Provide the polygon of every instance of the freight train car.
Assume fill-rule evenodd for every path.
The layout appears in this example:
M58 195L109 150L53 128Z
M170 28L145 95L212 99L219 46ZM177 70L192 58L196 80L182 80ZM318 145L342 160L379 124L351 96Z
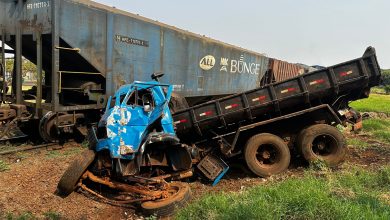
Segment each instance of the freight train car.
M166 73L162 82L172 84L176 93L173 104L185 105L180 97L185 97L194 104L215 97L241 92L259 86L261 78L267 70L269 59L262 54L247 50L186 31L120 10L90 1L79 0L0 0L0 34L2 42L12 48L15 54L15 66L12 79L12 97L7 97L2 93L2 100L12 104L8 106L0 108L0 121L2 125L0 131L0 139L13 137L11 122L23 129L26 122L38 124L40 135L49 142L60 133L83 132L80 125L97 120L98 112L104 106L107 99L119 86L138 80L149 81L151 73L160 72ZM38 84L28 91L22 91L22 56L37 64ZM3 58L5 52L2 48Z
M268 85L272 83L279 82L295 77L299 75L317 70L317 68L316 68L302 64L296 64L272 58L270 58L269 61L269 65L268 69L262 79L260 85L262 87Z

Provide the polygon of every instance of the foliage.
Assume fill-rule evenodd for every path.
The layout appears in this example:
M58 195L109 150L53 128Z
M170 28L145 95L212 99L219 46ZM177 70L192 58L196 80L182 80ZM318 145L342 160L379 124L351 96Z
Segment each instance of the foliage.
M7 220L35 220L38 218L35 216L30 212L26 212L21 214L17 216L16 216L11 213L8 213L6 217Z
M356 148L361 149L365 149L370 146L367 142L364 141L357 138L348 138L347 141L348 145L351 145L355 147Z
M381 70L382 77L383 83L383 85L390 85L390 69L386 70Z
M44 215L46 220L58 220L63 219L63 218L60 213L58 213L54 211L49 211L43 214Z
M82 148L84 148L88 149L89 147L89 142L86 138L85 140L83 140L81 144L80 144Z
M25 76L25 74L29 72L32 73L34 78L38 77L37 76L36 65L28 60L27 59L23 59L22 68L23 76ZM6 72L11 73L12 73L14 66L14 60L12 59L7 59L6 62Z
M389 85L385 85L384 87L385 93L389 95L390 93L390 83Z
M386 119L368 119L363 121L363 131L366 131L372 134L374 138L378 139L385 142L390 143L390 120Z
M388 95L370 94L369 98L365 99L358 100L351 103L350 102L350 106L361 112L380 112L388 114L390 114L390 96Z
M43 213L43 218L39 217L39 218L33 214L29 211L23 213L22 214L16 215L12 213L8 213L5 217L5 219L10 220L35 220L39 219L52 220L57 220L66 219L59 213L54 211L50 211ZM0 213L0 218L2 217Z
M371 91L372 93L383 94L390 94L390 69L386 70L381 70L382 78L382 85L377 87L372 88Z
M383 195L387 195L390 184L390 166L380 170L374 171L366 171L358 168L354 168L348 172L341 173L333 173L329 170L326 176L319 177L315 174L319 171L309 171L301 178L297 177L288 179L282 182L259 186L254 187L239 193L219 193L207 195L179 211L176 219L386 219L390 214L390 207L387 201L383 199Z
M9 165L3 161L1 159L0 161L0 172L2 172L8 170L9 170Z
M53 158L64 157L73 156L79 154L81 151L82 153L83 148L74 146L76 147L70 147L63 150L56 150L48 151L46 154L47 157L49 158Z
M145 220L157 220L158 219L156 215L153 215L145 217Z
M310 163L310 169L314 171L329 171L330 169L326 163L322 160L315 160L311 162Z
M372 87L370 91L371 93L378 94L385 94L385 91L383 86L379 86L375 87Z

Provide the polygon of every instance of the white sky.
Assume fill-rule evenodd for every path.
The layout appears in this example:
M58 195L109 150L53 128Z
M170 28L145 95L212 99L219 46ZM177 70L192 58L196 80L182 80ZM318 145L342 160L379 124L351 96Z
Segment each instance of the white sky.
M234 0L200 0L194 1L172 0L167 1L147 0L94 0L101 3L134 13L187 30L248 49L265 54L272 57L295 63L304 63L310 65L316 65L328 66L361 56L368 45L376 48L379 62L382 69L390 69L390 0L272 0L244 0L240 1Z
M172 25L222 41L266 54L271 57L286 60L290 62L298 62L313 65L317 64L327 66L361 56L368 45L376 48L381 68L390 68L390 0L384 0L271 0L244 0L240 1L234 0L200 0L194 1L172 0L167 1L147 0L95 0L95 1Z
M11 54L6 54L6 56L4 57L9 58L14 56ZM5 48L8 49L13 49L11 48L6 45L5 44ZM2 44L1 43L3 41L0 40L0 48ZM0 52L0 58L1 56L1 50Z

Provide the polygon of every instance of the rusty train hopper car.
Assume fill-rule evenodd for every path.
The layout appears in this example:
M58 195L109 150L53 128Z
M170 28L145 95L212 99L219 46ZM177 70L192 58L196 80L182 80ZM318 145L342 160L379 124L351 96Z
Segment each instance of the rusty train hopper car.
M301 64L296 64L272 58L270 58L267 72L266 72L261 81L260 85L263 86L267 85L272 83L279 82L295 77L305 73L311 72L316 70L316 68L312 68L312 67Z
M108 96L112 95L121 85L131 83L136 80L149 81L151 73L160 72L166 73L161 82L172 84L178 96L197 101L235 93L258 87L261 79L267 70L269 59L262 54L247 50L164 24L127 12L91 1L81 0L1 0L0 4L0 36L4 43L12 48L15 54L15 66L12 79L12 97L2 97L12 104L9 108L17 115L28 115L17 123L38 119L41 136L48 140L58 129L72 133L74 128L87 121L97 120L97 111L104 106ZM38 84L28 91L22 91L22 56L37 64ZM3 119L4 123L14 120L14 117Z

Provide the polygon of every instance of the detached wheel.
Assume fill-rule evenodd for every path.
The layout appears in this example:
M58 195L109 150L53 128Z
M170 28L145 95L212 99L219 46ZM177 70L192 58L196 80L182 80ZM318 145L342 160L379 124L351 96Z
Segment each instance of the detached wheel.
M153 215L157 215L159 217L172 216L177 209L182 207L187 204L187 203L191 198L191 193L189 185L185 183L177 182L173 182L168 184L170 185L168 190L170 195L168 198L152 201L148 201L141 204L141 208L143 213L147 216Z
M87 169L92 162L94 161L95 157L95 152L92 150L87 150L83 152L70 164L68 168L64 173L59 182L57 186L57 194L63 197L65 197L72 193L75 189L79 180L82 175Z
M283 172L287 169L290 163L290 159L291 157L289 149L286 143L279 137L273 134L263 133L264 134L259 134L252 137L247 141L244 151L244 156L247 164L250 170L257 175L261 177L266 177Z
M316 160L320 160L325 162L329 167L334 167L342 163L345 157L346 151L346 143L345 138L341 132L336 128L332 126L325 124L316 124L318 125L313 125L301 131L298 137L297 142L298 147L303 156L308 162L312 162Z

